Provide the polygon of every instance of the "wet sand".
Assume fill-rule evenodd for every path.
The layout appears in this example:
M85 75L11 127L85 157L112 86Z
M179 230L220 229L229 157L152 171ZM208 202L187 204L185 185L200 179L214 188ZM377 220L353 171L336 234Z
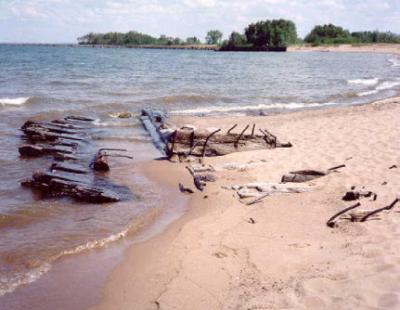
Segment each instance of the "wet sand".
M193 124L199 127L221 127L226 130L235 122L241 127L253 123L268 129L283 141L292 141L293 148L253 151L206 159L206 163L216 167L217 182L208 184L204 192L191 195L187 213L168 227L166 231L147 241L131 246L122 261L109 276L103 291L102 301L92 309L353 309L398 308L400 286L399 253L400 219L397 208L379 215L380 220L357 223L341 220L336 228L328 228L325 223L330 216L353 203L341 201L343 194L353 186L378 193L377 201L362 197L362 209L371 210L389 205L400 193L400 147L399 143L400 97L367 105L303 111L285 114L251 117L182 117L171 120L180 124ZM224 185L241 184L249 182L278 182L285 172L302 169L324 169L344 163L346 168L309 183L310 190L306 193L273 195L250 207L239 202L233 191L222 189ZM178 181L194 188L184 164L156 161L147 167L147 173L165 184L178 187ZM395 164L398 168L388 169Z

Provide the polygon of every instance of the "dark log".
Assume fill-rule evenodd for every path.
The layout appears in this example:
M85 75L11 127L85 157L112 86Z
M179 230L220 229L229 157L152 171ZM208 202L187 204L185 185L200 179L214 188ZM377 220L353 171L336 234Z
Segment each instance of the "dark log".
M281 181L282 183L286 183L290 182L297 183L305 182L318 178L325 176L326 174L325 172L312 170L301 170L299 171L290 172L287 174L283 175Z
M83 174L87 174L88 172L88 171L85 167L78 165L74 164L60 163L53 163L51 166L51 171L55 170L59 171L63 171L72 173Z
M385 207L374 210L369 213L363 217L360 221L360 222L364 222L370 217L376 214L385 210L391 210L400 200L399 198L396 198L390 205Z
M182 193L186 193L193 194L194 192L193 190L184 186L183 184L179 183L179 189Z
M210 138L214 135L220 131L222 130L220 129L218 129L213 132L207 137L203 146L202 157L206 156L205 155L207 144Z
M253 124L251 136L254 137L255 132L256 124Z
M236 141L235 142L235 146L236 148L241 138L249 127L249 125L247 125L239 135Z
M50 146L32 145L25 144L19 147L19 152L21 156L32 157L37 157L45 155L60 154L71 154L74 152L69 148L60 146L56 146L54 147Z
M194 184L199 191L203 191L204 190L204 186L206 185L205 183L201 181L200 177L197 175L193 176L193 178Z
M58 161L76 161L79 159L75 156L70 154L56 153L54 154L53 155L54 159Z
M41 128L29 127L23 130L26 136L30 139L34 141L55 141L56 139L73 140L80 141L84 141L84 138L82 137L72 135L55 133L54 132L50 132Z
M342 200L347 201L351 201L360 199L362 197L370 197L373 195L376 197L376 194L370 191L356 191L352 190L354 191L348 191L342 198Z
M73 120L78 121L91 122L95 121L95 119L86 117L78 116L69 116L65 117L65 120Z
M267 194L264 194L254 200L247 203L245 204L249 206L257 203L260 202L267 197L270 196L270 193L265 193Z
M140 118L142 124L146 130L150 135L155 146L159 149L162 154L165 154L165 141L163 141L161 134L160 136L159 128L161 125L159 121L163 119L162 117L158 115L156 116L152 111L145 109L143 110L142 111L142 115Z
M232 130L236 128L238 125L236 124L232 126L227 132L227 134L230 134Z
M359 203L356 204L351 206L340 211L331 217L326 223L327 226L331 228L333 228L335 226L335 222L333 222L337 217L347 212L360 206L362 205Z
M391 165L393 166L389 167L389 169L393 169L397 168L397 165Z
M104 156L104 155L101 151L97 153L92 163L91 162L91 167L96 171L103 171L105 172L110 170L109 164L108 163L107 156Z
M344 164L336 166L335 166L328 169L328 171L334 171L339 169L342 168L346 167L346 165Z

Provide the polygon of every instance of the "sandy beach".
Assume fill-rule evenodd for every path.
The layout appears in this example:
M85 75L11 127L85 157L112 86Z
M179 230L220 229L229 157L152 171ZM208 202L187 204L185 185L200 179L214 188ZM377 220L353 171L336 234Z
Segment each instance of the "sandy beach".
M205 162L216 168L217 182L208 184L204 192L197 192L190 196L189 211L181 218L168 227L165 232L145 242L132 246L121 263L111 274L103 291L102 301L93 309L339 309L394 309L399 307L400 301L398 294L400 287L399 252L400 219L396 208L379 214L379 219L358 223L339 219L335 228L326 227L326 220L337 212L355 203L340 200L352 186L377 193L377 199L360 198L361 210L371 210L387 206L398 196L400 159L398 139L399 135L400 101L398 97L366 105L304 111L266 116L204 117L181 117L170 120L177 124L193 124L199 127L221 127L227 130L233 122L242 125L253 123L268 129L280 139L292 142L294 148L286 148L236 153L221 157L206 158ZM344 163L346 168L304 184L307 189L304 193L274 194L256 204L248 206L240 202L234 191L222 188L228 185L243 184L251 182L279 182L282 175L290 171L302 169L324 169ZM158 161L145 167L149 176L161 182L177 186L176 195L184 195L178 191L178 181L194 189L192 181L183 164Z
M400 54L400 46L397 44L363 44L357 45L343 44L338 45L323 45L319 46L301 45L297 45L289 46L288 49L289 52L297 51L308 52L352 52L373 53L396 54Z

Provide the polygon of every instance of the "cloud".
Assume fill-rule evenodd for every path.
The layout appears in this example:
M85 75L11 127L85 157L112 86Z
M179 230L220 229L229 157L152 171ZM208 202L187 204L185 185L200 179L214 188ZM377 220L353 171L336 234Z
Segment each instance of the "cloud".
M351 30L389 30L400 33L400 7L397 0L321 0L317 1L299 0L140 0L0 0L0 41L70 42L75 42L76 37L88 32L121 31L136 30L154 35L164 34L183 37L195 35L203 38L208 30L217 28L223 31L226 38L232 30L241 31L247 24L261 19L284 18L293 20L297 25L299 34L303 36L310 31L314 25L325 23L335 23Z

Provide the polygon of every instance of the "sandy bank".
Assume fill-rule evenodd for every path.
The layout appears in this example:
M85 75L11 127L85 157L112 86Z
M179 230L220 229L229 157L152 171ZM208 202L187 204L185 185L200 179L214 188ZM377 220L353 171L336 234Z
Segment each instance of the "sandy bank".
M344 45L321 46L317 46L297 45L288 47L288 51L303 51L305 52L309 51L328 52L360 52L375 53L396 54L400 54L400 44L374 44L358 45L342 44Z
M103 292L103 300L95 309L351 309L399 308L400 304L400 250L400 218L396 210L381 215L381 220L356 223L341 221L338 228L330 229L325 224L327 218L352 203L341 201L343 194L353 186L373 191L379 195L376 201L366 198L361 200L363 209L373 209L389 205L400 192L400 147L399 143L400 97L373 104L333 109L305 111L262 117L184 117L173 120L180 123L190 123L200 126L229 128L234 122L242 126L251 123L267 128L281 139L292 141L294 148L255 151L235 154L216 158L207 158L205 162L217 168L218 181L207 185L205 192L192 194L188 213L168 228L166 232L148 241L132 246L123 261L110 276ZM261 203L249 206L240 203L230 190L221 189L222 185L239 184L250 182L279 182L281 175L289 171L308 168L324 169L343 163L347 166L341 171L310 182L310 191L298 194L281 194L268 197ZM148 174L165 182L177 184L178 180L188 186L193 186L183 164L156 162L148 166ZM399 168L389 169L394 164Z

